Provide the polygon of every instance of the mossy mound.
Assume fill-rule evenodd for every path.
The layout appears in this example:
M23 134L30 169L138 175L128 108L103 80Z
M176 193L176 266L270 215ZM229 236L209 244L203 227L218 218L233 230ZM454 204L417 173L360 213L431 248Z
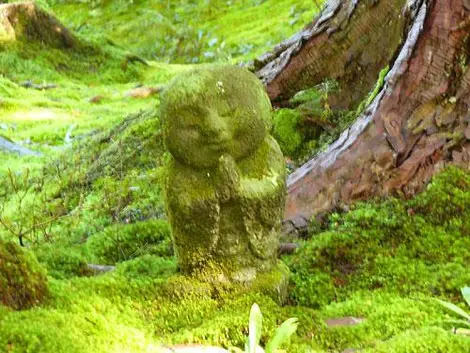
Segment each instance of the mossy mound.
M470 350L470 340L466 337L462 336L458 336L442 329L434 327L429 327L419 330L405 332L392 338L387 342L382 342L375 347L362 351L365 353L430 353L453 352L466 352Z
M133 51L147 58L153 57L159 61L168 61L182 63L191 63L225 61L231 58L246 60L253 59L271 49L274 44L288 38L302 28L304 24L311 20L320 9L308 0L248 0L228 1L222 0L200 1L176 1L144 0L134 1L74 0L60 1L42 0L48 2L58 16L68 27L76 29L82 34L89 37L100 35L105 36L118 45Z
M115 223L116 234L125 232L125 229L133 227L126 225L138 222L163 218L163 207L160 164L163 158L163 144L159 136L158 120L154 113L145 112L129 116L113 128L78 141L45 166L36 179L43 180L46 186L42 189L41 193L47 194L48 205L57 205L55 212L71 212L83 203L87 206L80 210L83 217L77 225L72 218L66 217L60 219L60 238L68 242L72 238L80 244ZM54 182L60 173L61 184ZM138 246L144 246L145 243L140 242ZM75 275L82 271L74 270ZM97 228L88 226L93 223Z
M393 198L379 204L373 203L364 203L354 206L350 212L343 214L334 214L330 217L328 228L308 241L290 263L295 285L293 296L299 304L316 307L335 301L346 300L354 291L385 289L390 292L405 295L418 293L449 298L460 298L459 289L470 284L470 273L468 269L468 250L470 245L470 173L456 168L451 168L434 178L424 193L409 201L405 201Z
M276 138L284 155L289 156L294 156L301 145L303 141L303 137L297 128L301 117L299 112L295 110L287 109L280 109L275 113L274 118L273 136Z
M158 288L159 296L153 309L155 317L153 323L155 330L169 342L178 344L193 343L218 346L226 348L236 346L240 347L245 344L248 333L249 310L253 303L259 303L263 313L263 320L261 341L265 344L274 331L276 326L291 315L297 317L302 321L304 333L315 328L322 327L321 323L312 310L305 308L281 307L278 302L278 298L273 298L270 292L265 294L261 277L259 288L255 285L248 287L242 285L227 283L223 285L211 283L192 277L178 275L169 278L167 282Z
M86 176L87 182L91 183L99 178L107 176L120 177L128 171L134 169L147 169L160 166L162 163L164 147L159 120L154 111L144 111L126 117L123 121L114 128L98 137L95 140L88 143L90 149L92 161Z
M0 241L0 304L16 309L26 309L42 301L47 293L47 281L45 272L39 265L34 257L13 243L9 242Z
M118 224L105 228L105 230L90 237L87 243L89 250L96 258L101 263L112 264L137 257L146 254L158 256L171 256L172 252L170 228L167 222L163 220L155 220L122 225Z
M363 352L412 353L450 352L461 353L468 352L470 347L470 341L464 337L454 334L451 329L453 324L446 322L446 310L436 302L419 295L408 297L390 293L386 289L374 291L359 291L353 294L347 301L335 302L323 307L318 313L324 323L323 327L315 330L314 340L322 345L321 352L341 352L351 349ZM356 318L356 324L337 323L338 318ZM431 332L435 332L435 337L431 337ZM443 349L447 345L449 350ZM332 321L337 321L334 325Z
M87 263L83 255L76 248L64 247L58 244L45 244L33 249L38 260L47 270L48 276L60 279L65 279L77 276L84 276L91 275L92 271L87 267Z
M24 87L35 88L35 82L52 83L50 89L58 90L67 87L76 90L77 86L72 86L68 79L72 78L83 83L86 82L95 86L97 82L102 83L124 83L140 79L142 72L140 65L128 65L132 62L132 56L123 50L110 46L103 38L85 38L68 29L50 12L35 2L20 2L4 3L0 0L0 50L2 54L0 62L0 73L14 83L29 82L30 86ZM60 100L55 97L55 103Z

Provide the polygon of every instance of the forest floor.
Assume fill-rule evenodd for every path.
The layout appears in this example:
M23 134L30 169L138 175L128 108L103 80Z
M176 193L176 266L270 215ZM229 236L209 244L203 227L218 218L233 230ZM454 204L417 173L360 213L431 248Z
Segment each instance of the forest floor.
M248 330L249 309L254 302L259 303L264 317L262 342L266 342L277 326L288 317L299 317L299 328L285 348L289 352L341 352L345 351L409 353L470 352L470 338L452 333L457 317L434 299L439 298L466 308L459 289L470 285L470 173L452 167L438 175L423 193L410 200L390 199L357 204L311 221L308 239L290 239L302 245L294 255L282 257L292 272L289 304L281 307L268 294L230 288L214 288L178 275L162 201L162 168L165 158L158 118L159 89L174 76L204 62L234 63L252 60L306 25L319 9L309 0L174 1L141 0L133 1L108 0L82 1L37 0L38 5L56 15L83 45L68 49L51 46L40 41L18 36L14 42L0 42L0 136L42 155L23 156L0 150L0 238L23 243L47 271L49 292L45 301L28 310L17 311L0 306L0 352L61 353L104 352L155 352L164 345L191 343L243 347ZM287 124L275 121L275 134L284 152L298 162L328 142L350 121L355 112L332 117L341 120L334 130L303 140L306 131L295 131L299 113L293 110L277 110L275 119L290 117ZM323 117L331 113L317 101L329 90L321 86L310 99ZM113 265L116 270L96 275L87 264Z

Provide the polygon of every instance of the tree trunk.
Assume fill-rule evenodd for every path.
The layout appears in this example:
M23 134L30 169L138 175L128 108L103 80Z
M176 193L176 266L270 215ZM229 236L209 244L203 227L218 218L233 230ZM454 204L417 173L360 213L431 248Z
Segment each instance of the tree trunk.
M62 49L71 49L77 47L79 42L75 36L54 17L43 10L33 2L24 2L1 4L5 1L0 0L0 44L7 42L13 42L19 40L35 40L40 41L54 47Z
M328 78L338 79L342 89L336 99L349 108L365 97L374 85L380 69L389 64L391 69L386 77L384 87L371 104L350 128L343 132L340 138L327 149L294 172L288 179L288 196L285 216L288 221L299 217L308 218L322 211L327 211L355 200L395 194L410 196L421 190L435 172L450 164L470 166L470 71L468 67L470 51L470 0L343 0L329 2L318 19L293 40L257 61L262 67L258 72L274 102L291 97L296 91L313 86Z

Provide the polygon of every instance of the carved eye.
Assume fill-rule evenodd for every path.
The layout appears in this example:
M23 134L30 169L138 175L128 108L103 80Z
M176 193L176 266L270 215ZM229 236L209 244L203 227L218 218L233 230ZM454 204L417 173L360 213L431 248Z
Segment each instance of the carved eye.
M194 130L198 131L200 130L200 126L197 124L189 124L185 127L189 130Z
M193 124L185 127L186 136L189 138L199 138L202 132L202 130L200 126L195 124Z
M238 110L229 108L227 109L222 110L224 111L219 112L219 116L223 118L230 118L236 115Z

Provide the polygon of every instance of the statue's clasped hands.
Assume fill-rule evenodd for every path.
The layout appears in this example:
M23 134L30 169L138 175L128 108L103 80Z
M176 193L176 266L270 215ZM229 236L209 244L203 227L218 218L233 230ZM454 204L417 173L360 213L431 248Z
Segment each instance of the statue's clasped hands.
M219 163L217 169L216 177L217 181L217 197L221 203L225 203L238 198L240 191L240 177L238 168L234 159L231 155L227 154L223 154L219 159Z

